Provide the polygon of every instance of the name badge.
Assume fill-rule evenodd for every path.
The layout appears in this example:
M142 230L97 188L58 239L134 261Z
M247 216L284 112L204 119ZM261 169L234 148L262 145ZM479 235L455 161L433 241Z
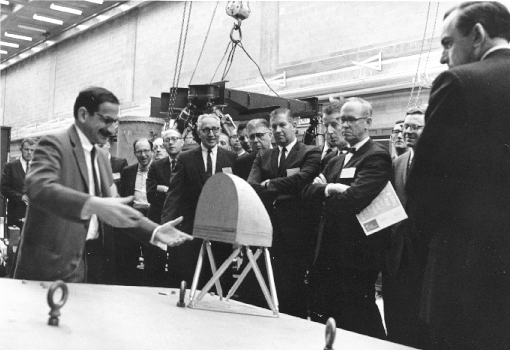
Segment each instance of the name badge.
M287 174L287 177L294 175L298 173L299 173L300 169L301 168L291 168L293 169L288 169L286 170Z
M356 170L356 168L354 167L350 168L346 168L342 169L340 176L340 178L354 178Z
M225 173L233 174L232 173L232 168L230 167L224 167L226 168L222 168L222 172Z

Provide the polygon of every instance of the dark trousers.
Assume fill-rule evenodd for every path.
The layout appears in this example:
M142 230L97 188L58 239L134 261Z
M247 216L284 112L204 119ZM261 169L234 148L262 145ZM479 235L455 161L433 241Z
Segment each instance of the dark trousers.
M312 288L313 292L312 313L312 320L323 323L331 316L335 319L337 327L358 333L382 339L386 338L381 316L375 301L375 284L379 270L362 270L351 268L342 268L318 262L312 272Z

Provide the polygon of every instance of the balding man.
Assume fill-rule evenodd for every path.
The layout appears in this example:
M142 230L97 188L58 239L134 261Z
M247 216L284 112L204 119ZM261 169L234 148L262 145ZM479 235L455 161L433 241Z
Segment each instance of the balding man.
M174 129L169 129L162 133L162 138L166 156L162 159L152 162L149 168L146 185L147 191L147 199L150 204L148 218L157 223L161 223L161 215L171 177L175 172L179 156L184 144L181 133ZM145 253L145 271L146 281L149 286L159 286L176 285L175 281L168 281L167 279L173 277L168 274L168 253L156 247L147 247Z
M426 124L415 151L413 168L407 183L408 200L415 208L415 222L421 235L431 237L423 294L422 314L431 327L433 349L510 349L510 341L510 125L509 121L510 101L510 12L499 2L465 2L448 11L444 18L441 39L443 50L440 63L448 64L449 69L438 76L434 81L425 118Z
M379 310L375 302L375 283L383 265L383 248L384 232L378 232L367 237L355 215L368 206L379 194L389 181L391 173L391 157L385 148L369 138L369 129L372 124L372 109L370 103L360 98L350 98L342 106L340 116L342 132L347 142L352 146L347 154L342 154L330 160L323 172L302 192L306 201L325 202L323 212L323 230L319 234L319 245L316 251L316 261L312 273L314 289L318 297L312 313L317 321L325 322L330 317L335 318L337 327L378 338L386 338Z

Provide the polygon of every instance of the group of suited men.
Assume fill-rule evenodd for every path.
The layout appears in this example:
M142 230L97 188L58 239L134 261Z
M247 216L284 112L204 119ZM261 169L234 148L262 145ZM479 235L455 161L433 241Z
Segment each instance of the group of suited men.
M235 152L218 147L221 131L220 119L207 113L198 118L199 147L181 153L182 137L175 129L161 135L169 156L152 162L144 175L153 146L146 140L135 141L134 150L139 162L134 177L134 209L126 207L126 200L112 198L109 186L114 177L101 171L106 163L104 155L98 157L101 189L93 189L60 171L78 166L84 180L85 153L94 155L94 144L103 142L118 118L119 101L103 88L93 101L75 105L76 124L65 135L45 138L36 146L34 169L28 172L28 211L15 278L52 279L63 277L72 282L91 281L89 251L84 234L104 232L91 225L95 216L115 227L133 227L157 253L153 256L146 250L146 261L157 281L163 272L170 283L183 280L191 282L201 242L191 237L199 194L208 178L219 172L231 172L247 180L265 205L273 226L272 264L281 312L305 318L309 308L311 320L323 322L332 316L340 328L425 349L510 349L510 120L510 12L499 2L466 2L452 8L445 16L441 36L443 51L440 62L450 67L435 79L427 108L408 109L403 122L395 126L392 139L399 156L392 160L388 149L369 138L373 109L368 101L355 97L324 107L323 116L328 142L323 149L305 145L296 139L297 121L285 107L272 111L268 119L251 120L237 140L250 140L252 151L244 155L234 137ZM375 199L390 180L409 218L388 229L366 236L355 216ZM375 300L375 283L381 271L383 275L383 295L387 336ZM255 283L239 291L239 300L263 306ZM232 251L228 245L214 244L214 255L220 260ZM109 198L97 198L87 193L102 192ZM146 210L152 221L139 216ZM41 206L51 200L55 207ZM94 175L94 159L89 178Z

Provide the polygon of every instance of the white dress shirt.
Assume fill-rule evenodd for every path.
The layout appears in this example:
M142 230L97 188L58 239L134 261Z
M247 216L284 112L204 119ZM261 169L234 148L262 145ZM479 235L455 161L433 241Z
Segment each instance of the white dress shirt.
M211 150L212 169L211 174L214 175L215 173L217 156L218 148L217 144L216 146L215 145ZM207 173L207 165L208 149L202 144L200 144L202 151L202 155L204 163L204 167Z
M297 139L294 139L291 143L286 146L285 145L286 150L285 159L287 158L289 154L292 149L296 144L297 143ZM283 147L279 145L278 146L279 151L278 164L278 168L280 165L280 160Z

